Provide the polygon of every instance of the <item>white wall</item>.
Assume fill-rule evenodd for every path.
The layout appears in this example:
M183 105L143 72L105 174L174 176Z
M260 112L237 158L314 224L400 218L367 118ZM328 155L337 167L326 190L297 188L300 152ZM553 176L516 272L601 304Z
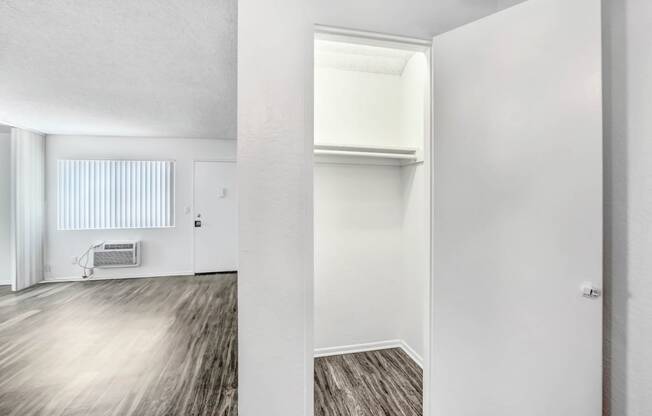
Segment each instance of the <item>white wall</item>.
M400 135L397 139L400 146L410 147L423 148L425 135L425 118L427 111L425 106L426 100L429 96L430 91L428 87L428 81L430 77L428 73L429 66L425 53L415 53L408 62L401 77L400 121L401 127Z
M136 239L142 241L142 266L137 268L96 269L96 277L124 277L193 274L193 227L192 198L193 160L226 158L235 160L236 144L234 140L191 139L73 136L48 135L46 139L46 187L47 211L46 264L50 271L46 273L46 280L81 276L81 269L72 263L72 258L79 255L95 242L113 239ZM57 230L56 196L57 182L56 160L61 159L94 159L176 159L176 176L175 227L160 229L106 230L61 231Z
M404 286L402 256L403 245L401 240L403 220L401 167L389 166L316 164L315 169L315 314L314 318L315 334L315 349L329 348L400 339L400 328L404 325L410 325L410 317L404 315L402 291Z
M427 169L422 164L403 167L393 166L316 164L314 192L315 202L315 256L314 319L315 349L336 348L386 341L402 340L422 358L425 350L425 324L427 315L428 285Z
M10 210L11 190L11 137L9 133L0 133L0 285L10 285L10 265L10 228L11 214Z
M301 0L239 0L238 5L238 143L239 236L238 331L239 359L238 396L239 416L269 415L306 416L313 414L313 271L313 137L312 96L313 22L310 9L312 2Z
M402 134L401 107L404 91L402 77L395 75L316 67L315 72L315 96L319 98L315 103L315 142L333 144L398 146Z
M652 2L641 0L608 0L603 2L604 43L605 133L605 326L606 333L605 356L605 414L639 416L652 414L652 210L652 100L652 25Z
M402 74L398 75L319 67L315 67L315 96L319 98L315 103L315 143L359 145L421 147L423 139L424 112L423 107L426 91L427 67L426 56L422 53L415 53L408 62Z

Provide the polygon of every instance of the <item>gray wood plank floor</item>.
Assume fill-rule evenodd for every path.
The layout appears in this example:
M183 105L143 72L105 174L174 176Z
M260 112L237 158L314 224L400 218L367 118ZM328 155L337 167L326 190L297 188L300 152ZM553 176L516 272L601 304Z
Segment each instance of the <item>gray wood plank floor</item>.
M235 275L190 276L43 284L16 294L7 287L0 287L0 416L237 416L237 300ZM400 349L321 358L315 360L315 416L420 416L422 412L422 370Z
M16 294L10 292L7 287L0 288L0 415L7 416L109 416L201 415L212 416L235 416L237 397L237 346L236 275L210 275L206 276L97 281L43 284Z
M422 369L400 348L383 350L319 358L315 359L315 416L421 416L423 399L422 388Z

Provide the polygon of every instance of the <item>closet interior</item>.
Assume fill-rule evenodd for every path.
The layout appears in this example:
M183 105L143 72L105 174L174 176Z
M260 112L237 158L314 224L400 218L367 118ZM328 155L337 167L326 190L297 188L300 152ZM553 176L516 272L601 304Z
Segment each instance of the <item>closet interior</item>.
M427 350L427 319L429 307L430 181L429 151L430 137L430 83L429 48L425 45L317 33L315 40L314 97L314 190L315 278L314 287L315 353L316 357L400 347L420 366Z

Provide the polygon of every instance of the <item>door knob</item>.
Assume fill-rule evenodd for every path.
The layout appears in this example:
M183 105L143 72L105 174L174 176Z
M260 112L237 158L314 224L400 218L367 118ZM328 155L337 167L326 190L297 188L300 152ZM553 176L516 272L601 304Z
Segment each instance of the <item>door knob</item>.
M602 293L602 290L591 283L590 282L586 282L584 283L583 283L581 288L582 296L586 298L595 299L601 297Z

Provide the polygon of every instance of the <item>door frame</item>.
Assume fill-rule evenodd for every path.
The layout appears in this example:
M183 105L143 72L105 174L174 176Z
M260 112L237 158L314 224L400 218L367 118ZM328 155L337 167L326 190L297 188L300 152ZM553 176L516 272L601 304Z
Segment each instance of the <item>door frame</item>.
M237 167L237 158L203 158L199 159L192 159L192 195L191 212L193 220L192 227L193 236L192 237L192 272L194 276L196 273L196 249L194 220L195 216L196 204L196 167L197 163L215 162L216 163L235 163Z
M433 199L434 157L434 130L433 126L434 116L433 106L434 78L432 56L433 39L424 39L344 28L317 24L314 28L313 39L341 41L366 45L394 48L424 53L426 58L429 85L426 86L428 100L425 109L425 118L423 152L423 163L427 170L427 200L426 218L428 229L428 254L426 258L428 279L427 285L428 295L427 315L425 319L426 332L424 335L425 347L422 359L423 381L423 416L430 416L430 391L429 387L434 374L430 358L432 345L432 322L434 293L433 256L433 229L434 203ZM313 331L314 329L314 316L313 318Z

